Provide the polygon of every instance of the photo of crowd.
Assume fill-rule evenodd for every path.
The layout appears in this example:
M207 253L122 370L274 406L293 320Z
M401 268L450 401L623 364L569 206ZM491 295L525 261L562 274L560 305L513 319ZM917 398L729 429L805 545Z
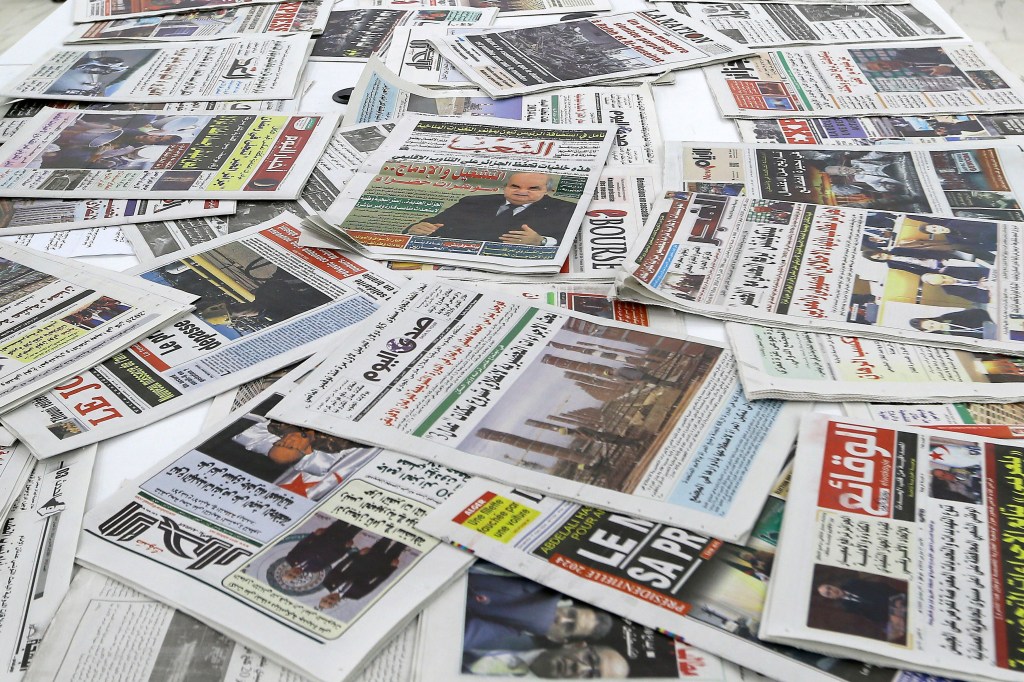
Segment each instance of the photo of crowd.
M101 296L91 303L72 312L61 318L65 322L84 329L93 329L101 326L120 315L130 310L132 307L107 296Z

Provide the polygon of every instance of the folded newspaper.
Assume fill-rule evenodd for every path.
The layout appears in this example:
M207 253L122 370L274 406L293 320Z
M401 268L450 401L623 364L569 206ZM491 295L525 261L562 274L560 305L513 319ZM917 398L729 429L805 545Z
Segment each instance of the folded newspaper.
M175 13L184 13L192 11L261 3L270 3L281 2L281 0L74 0L74 21L78 23L129 17L139 17Z
M792 486L775 567L787 580L771 582L759 633L763 638L879 664L899 665L938 675L953 675L970 680L1016 680L1020 679L1022 628L1014 614L1018 597L1020 491L1024 482L1020 443L898 425L885 425L814 414L803 421L793 472Z
M928 143L974 139L1011 138L1024 134L1024 113L982 115L976 114L925 114L918 116L897 116L788 118L752 120L735 119L743 141L751 143L796 144L817 144L873 146L881 142Z
M224 421L161 462L88 514L79 548L79 561L115 576L206 623L283 666L322 682L348 681L430 599L469 566L473 557L417 531L414 523L458 488L465 475L435 464L267 418L266 411L292 387L287 378Z
M330 355L274 412L274 418L408 452L472 473L495 476L524 487L710 531L732 539L748 533L757 515L757 500L763 500L790 447L795 419L804 406L770 401L746 402L739 387L732 354L720 345L546 306L530 306L500 290L427 280L413 283Z
M139 267L130 281L160 284L152 288L162 291L184 290L199 296L194 313L160 329L101 364L91 363L49 392L0 418L42 458L138 429L198 403L232 387L298 361L317 351L333 334L364 319L399 289L406 279L369 261L337 252L302 247L297 244L299 234L294 217L286 213L275 220Z
M586 12L607 11L611 9L609 0L357 0L356 5L362 7L393 7L405 9L412 7L476 7L482 5L497 8L501 17L510 17L547 14L562 14L566 12Z
M0 235L20 235L64 229L72 230L82 228L94 229L105 226L118 226L161 219L173 220L223 215L236 212L235 201L167 199L63 199L57 198L41 199L10 198L0 200ZM55 184L71 179L55 177Z
M649 235L639 238L627 260L625 284L646 296L686 312L727 320L775 325L792 329L905 342L972 351L1024 355L1024 310L1020 306L1020 270L1024 265L1021 223L954 218L681 192L659 201L648 223ZM879 249L872 238L880 235L891 246Z
M944 429L1002 439L1024 439L1024 403L1002 404L980 403L956 403L929 405L918 405L875 403L843 403L842 408L843 414L853 419L886 422L897 422L914 425L926 425L932 428Z
M135 255L134 249L121 229L116 227L102 227L80 230L67 230L55 232L45 232L0 236L0 241L44 252L52 255L69 258L114 255Z
M191 309L196 296L100 268L0 242L0 411L6 411L84 369L104 360L162 326L178 320ZM101 408L100 403L81 403L90 412Z
M967 41L943 41L936 43L877 43L854 47L802 47L772 50L759 55L705 68L708 83L723 115L727 117L776 118L799 113L805 116L846 116L892 114L989 113L1021 110L1024 106L1024 86L1018 76L1004 66L982 45Z

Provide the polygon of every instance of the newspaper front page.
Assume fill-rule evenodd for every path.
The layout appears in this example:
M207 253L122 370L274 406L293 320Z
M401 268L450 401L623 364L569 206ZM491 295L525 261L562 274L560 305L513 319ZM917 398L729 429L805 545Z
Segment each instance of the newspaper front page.
M497 8L500 17L509 17L550 14L562 14L566 12L590 12L607 11L612 9L609 0L357 0L357 7L392 7L406 9L413 7L445 8L449 7L476 8Z
M1024 265L1021 244L1021 223L943 217L680 192L669 199L660 199L648 223L649 235L639 238L627 260L625 285L683 311L721 319L775 325L786 328L984 352L1024 355L1024 311L1022 307L1020 270ZM880 248L870 238L881 234L890 246Z
M977 139L1012 138L1024 135L1024 114L1010 113L987 115L963 114L935 114L916 116L789 118L754 120L736 119L742 140L749 143L794 144L815 144L869 146L885 143L937 143Z
M276 3L282 0L74 0L74 19L76 23L94 22L106 19L114 19L178 13L187 13L193 11L262 3Z
M160 329L104 362L63 382L21 408L2 415L3 423L31 446L38 457L46 457L137 429L238 385L309 356L333 334L365 318L399 289L404 278L369 261L337 252L299 247L296 219L286 213L277 219L136 269L139 280L181 289L199 296L195 313Z
M694 20L655 11L608 14L596 17L523 28L499 29L435 40L431 38L433 44L457 69L492 97L501 98L602 81L656 74L733 59L750 51L718 32Z
M756 500L763 499L790 446L793 424L803 406L772 401L747 402L741 394L732 354L722 346L550 307L527 305L497 290L427 280L411 284L342 348L336 350L272 413L278 418L422 456L471 473L496 476L519 485L648 517L662 518L736 539L748 533L756 517Z
M266 418L267 411L292 387L285 380L142 476L87 515L78 559L177 607L280 664L313 679L334 682L349 680L434 595L454 580L473 561L471 556L417 531L414 523L456 490L466 475L419 459L380 449Z
M163 199L296 199L341 119L339 114L311 114L237 113L183 114L116 112L91 112L45 109L3 147L0 157L0 197L121 198L159 197Z
M1007 69L982 45L967 41L945 41L926 45L912 42L867 44L850 48L828 47L784 48L705 68L705 74L722 114L727 117L760 118L778 118L800 113L805 116L849 116L891 114L926 115L938 113L991 113L1021 110L1024 106L1024 86L1017 75Z
M64 44L137 41L189 41L225 38L254 34L286 35L306 32L321 33L326 25L331 9L331 0L305 0L301 2L282 2L260 5L240 5L232 8L137 18L121 19L78 25L69 37L64 39Z
M477 561L464 576L432 602L420 616L419 682L511 682L522 679L562 679L571 678L606 680L628 679L649 682L668 680L699 680L703 682L769 682L760 676L673 638L572 598L489 563Z
M77 230L68 230L56 232L46 232L0 236L0 241L44 252L53 255L67 258L114 255L135 255L135 251L123 231L116 227L105 227Z
M1003 439L1024 439L1024 403L1001 404L981 403L953 403L930 405L917 405L874 403L844 403L842 407L844 414L854 419L921 425Z
M810 414L803 423L794 465L792 487L775 568L788 579L770 584L760 636L823 651L844 652L864 660L905 666L938 675L953 675L972 680L1019 680L1021 625L1013 615L1018 592L1017 519L1023 453L1019 443L907 426L863 422Z
M196 297L185 292L158 286L118 273L6 243L0 243L0 410L7 410L82 370L110 357L125 347L164 325L179 319L194 307L190 304Z
M677 527L527 493L474 477L444 504L421 521L419 526L436 537L463 545L480 557L557 591L650 628L683 636L689 644L782 682L922 682L918 678L895 671L766 643L756 637L763 603L770 582L788 485L786 474L775 486L747 542L736 546Z
M504 120L492 122L406 115L380 147L368 157L323 219L333 235L377 259L440 262L496 271L557 272L567 258L616 136L612 124L580 124L554 127Z
M292 99L298 96L302 73L311 44L309 34L298 34L286 37L262 36L206 41L196 41L181 45L162 43L141 43L107 49L94 49L87 47L66 47L51 52L0 90L0 94L13 98L25 98L119 102L160 102L285 99Z
M844 43L899 41L918 39L964 38L963 30L948 16L927 12L920 6L912 3L867 5L855 4L796 4L760 2L720 3L696 2L674 2L672 6L677 11L712 27L743 45L754 48L808 44L834 45Z
M833 402L852 401L897 401L909 403L931 403L951 401L997 402L1019 402L1024 380L1024 359L1002 355L981 354L922 345L896 343L852 336L839 336L778 328L729 323L726 332L739 361L738 368L745 393L750 400L766 398Z

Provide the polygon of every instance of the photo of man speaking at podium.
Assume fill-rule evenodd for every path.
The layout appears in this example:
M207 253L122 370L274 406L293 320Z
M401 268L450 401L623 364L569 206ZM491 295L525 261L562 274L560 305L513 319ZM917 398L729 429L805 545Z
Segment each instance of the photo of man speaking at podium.
M457 203L431 218L410 225L405 231L411 235L486 241L539 246L557 246L563 237L576 207L575 203L548 196L555 189L556 179L544 173L520 172L509 177L502 194L470 195L462 198Z

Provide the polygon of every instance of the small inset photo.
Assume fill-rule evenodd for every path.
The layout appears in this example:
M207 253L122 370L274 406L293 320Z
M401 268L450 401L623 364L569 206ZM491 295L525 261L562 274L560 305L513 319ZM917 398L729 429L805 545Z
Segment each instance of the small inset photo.
M807 625L813 628L863 637L905 646L907 629L908 582L904 580L832 566L816 565L814 570Z

